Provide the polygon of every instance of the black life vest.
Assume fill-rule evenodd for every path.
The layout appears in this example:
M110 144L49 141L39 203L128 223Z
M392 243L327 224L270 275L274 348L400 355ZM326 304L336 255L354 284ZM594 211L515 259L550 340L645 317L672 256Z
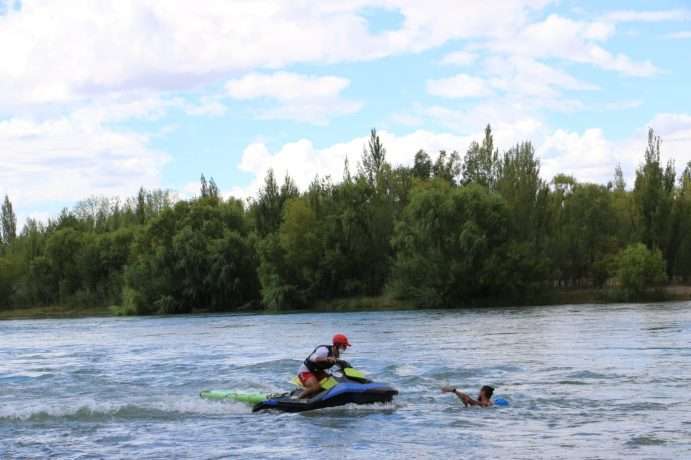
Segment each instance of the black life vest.
M327 357L334 357L333 349L333 345L319 345L312 351L304 361L304 365L312 372L319 372L323 371L332 367L336 363L325 362L321 362L317 363L309 359L316 352L318 348L322 347L326 347L328 349L328 353Z

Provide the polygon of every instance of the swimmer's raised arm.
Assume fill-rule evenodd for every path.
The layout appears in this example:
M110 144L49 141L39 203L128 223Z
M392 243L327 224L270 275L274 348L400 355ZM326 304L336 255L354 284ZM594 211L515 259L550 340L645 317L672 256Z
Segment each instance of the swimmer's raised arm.
M467 408L468 404L473 405L470 401L474 401L469 396L464 393L459 391L454 387L448 386L450 385L446 385L441 388L442 393L452 393L456 395L463 403Z
M441 388L442 393L453 393L463 402L464 406L476 406L487 407L492 405L491 399L490 399L494 390L492 387L487 386L483 386L481 390L477 400L449 385L446 385Z

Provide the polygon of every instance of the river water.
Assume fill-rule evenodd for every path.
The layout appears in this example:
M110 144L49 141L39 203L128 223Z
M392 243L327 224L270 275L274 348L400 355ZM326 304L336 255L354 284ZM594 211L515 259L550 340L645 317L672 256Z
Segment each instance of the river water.
M449 311L426 311L199 316L0 321L0 458L105 458L152 459L175 458L395 459L404 458L691 458L691 302L642 305L591 305ZM210 388L273 392L286 390L302 359L319 343L324 343L336 332L346 333L354 345L344 357L375 380L393 384L401 392L393 403L368 406L348 406L299 414L253 413L243 404L200 400L199 391ZM439 385L449 383L474 394L483 383L496 386L496 395L510 400L510 408L464 408L453 395L439 393Z

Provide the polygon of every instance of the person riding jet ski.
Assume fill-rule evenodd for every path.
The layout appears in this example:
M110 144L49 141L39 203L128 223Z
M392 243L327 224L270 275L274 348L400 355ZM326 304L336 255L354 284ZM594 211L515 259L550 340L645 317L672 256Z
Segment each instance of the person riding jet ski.
M342 334L335 334L332 339L332 345L319 345L313 351L304 361L298 371L298 378L304 389L298 399L303 399L308 398L322 390L320 383L328 375L326 370L341 362L339 358L346 349L351 346L346 336Z

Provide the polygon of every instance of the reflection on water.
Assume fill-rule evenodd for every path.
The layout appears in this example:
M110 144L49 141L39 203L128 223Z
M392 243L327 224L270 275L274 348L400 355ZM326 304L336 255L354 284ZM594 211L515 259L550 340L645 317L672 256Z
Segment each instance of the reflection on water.
M307 455L322 458L691 458L691 403L688 396L691 379L691 304L573 306L445 311L266 315L215 315L160 318L0 321L0 458L298 458ZM317 344L327 342L334 332L346 332L354 344L345 357L376 380L394 384L402 392L393 403L368 406L348 406L298 414L267 413L253 414L242 404L203 401L197 395L202 389L217 388L265 392L285 392L301 361ZM511 400L510 408L463 408L454 396L441 394L438 389L447 382L474 394L485 383L496 387L496 396Z

